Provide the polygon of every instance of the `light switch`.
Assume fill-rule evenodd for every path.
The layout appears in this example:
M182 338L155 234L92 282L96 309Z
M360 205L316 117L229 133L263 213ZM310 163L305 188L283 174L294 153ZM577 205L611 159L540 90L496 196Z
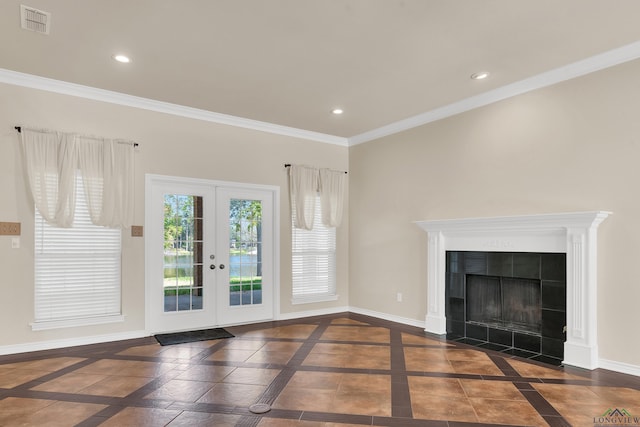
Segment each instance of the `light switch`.
M11 242L12 247L13 249L17 249L20 248L20 237L12 237Z

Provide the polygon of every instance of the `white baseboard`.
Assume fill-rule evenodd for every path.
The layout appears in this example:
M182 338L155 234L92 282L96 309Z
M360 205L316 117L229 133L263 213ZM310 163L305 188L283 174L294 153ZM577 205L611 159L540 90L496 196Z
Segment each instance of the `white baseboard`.
M355 313L373 317L394 322L408 325L413 326L420 328L424 330L425 326L425 322L414 319L384 313L356 307L349 307L348 311Z
M147 337L151 335L147 332L142 330L139 331L133 331L103 335L72 338L67 339L43 341L28 343L3 346L0 346L0 355L4 355L46 350L101 343Z
M335 307L324 309L315 310L301 311L290 313L280 313L276 320L289 320L308 317L326 315L347 312L351 311L349 307L341 306L343 307Z
M334 314L346 312L350 312L364 315L380 319L413 326L424 329L425 323L421 321L404 317L392 315L385 313L349 306L344 306L325 309L304 311L289 313L281 313L276 320L289 320L308 317Z
M599 368L606 369L617 372L636 376L640 376L640 366L610 360L604 359L599 359Z

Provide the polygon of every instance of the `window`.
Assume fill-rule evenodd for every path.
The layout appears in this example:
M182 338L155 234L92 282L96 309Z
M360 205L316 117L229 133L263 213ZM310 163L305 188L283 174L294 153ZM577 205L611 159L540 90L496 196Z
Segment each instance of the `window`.
M72 228L62 228L49 225L36 209L35 224L35 322L32 326L33 330L121 321L121 230L92 225L82 185L82 178L78 176L76 183L76 206L74 222Z
M314 225L312 230L299 229L292 225L292 253L293 303L300 303L313 302L337 299L336 292L336 229L332 227L326 227L322 222L321 216L320 197L316 196L314 219ZM295 217L295 208L292 212Z

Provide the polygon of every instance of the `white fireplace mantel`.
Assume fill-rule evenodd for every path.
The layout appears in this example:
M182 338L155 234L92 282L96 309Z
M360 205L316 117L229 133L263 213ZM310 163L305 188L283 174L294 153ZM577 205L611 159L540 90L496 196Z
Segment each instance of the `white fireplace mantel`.
M437 334L446 334L445 301L445 285L446 251L523 252L543 252L566 253L567 285L567 330L563 363L588 369L598 368L597 315L597 228L611 213L604 211L582 212L500 217L420 221L415 223L428 233L427 288L427 311L425 323L425 331Z

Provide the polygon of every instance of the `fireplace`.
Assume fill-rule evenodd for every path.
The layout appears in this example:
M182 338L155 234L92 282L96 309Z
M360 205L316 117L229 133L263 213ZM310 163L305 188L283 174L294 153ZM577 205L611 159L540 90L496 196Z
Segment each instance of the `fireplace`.
M502 277L496 277L476 275L467 275L465 296L466 306L466 318L468 322L509 330L529 332L537 334L541 333L541 282L537 280Z
M555 365L562 364L565 337L566 313L566 255L562 253L528 253L461 251L446 251L446 262L445 316L447 320L446 336L450 339Z
M597 324L597 228L611 213L603 211L582 212L502 217L417 221L417 225L427 232L428 242L426 261L427 311L425 318L425 331L442 335L447 334L447 324L453 321L445 314L446 300L447 252L455 251L497 253L502 252L515 253L565 254L566 296L565 309L566 325L563 346L563 363L592 370L599 366L598 353ZM450 306L451 313L461 308ZM542 334L545 328L543 310ZM544 279L542 283L544 294Z

